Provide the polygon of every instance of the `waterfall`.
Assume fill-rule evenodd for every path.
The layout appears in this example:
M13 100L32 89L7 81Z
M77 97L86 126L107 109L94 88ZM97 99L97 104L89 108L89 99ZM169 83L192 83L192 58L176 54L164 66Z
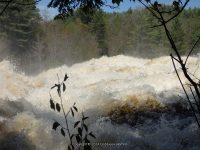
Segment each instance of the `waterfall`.
M85 112L90 118L88 122L90 128L98 139L91 141L94 143L102 143L101 147L97 146L93 149L117 149L144 150L155 149L170 150L185 149L196 150L200 148L199 135L199 130L190 111L184 94L179 83L169 56L165 56L152 59L144 59L121 55L110 57L103 57L76 64L70 67L66 65L46 70L35 76L28 76L23 73L17 71L14 66L7 60L0 62L0 149L36 149L40 150L53 149L66 149L67 146L66 141L59 133L52 130L52 126L53 120L62 120L62 115L50 109L49 102L49 90L57 81L57 73L61 79L67 73L69 77L66 83L66 91L63 95L65 109L68 109L75 101L80 111ZM191 57L188 61L188 65L191 72L197 75L200 73L197 69L198 57ZM54 99L59 102L56 91L51 93ZM125 143L125 145L109 145L105 143ZM188 82L178 69L185 84Z

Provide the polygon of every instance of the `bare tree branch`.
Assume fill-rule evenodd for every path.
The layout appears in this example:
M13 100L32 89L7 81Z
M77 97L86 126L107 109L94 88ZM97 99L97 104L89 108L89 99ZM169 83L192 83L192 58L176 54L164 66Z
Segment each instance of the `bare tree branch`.
M154 11L143 2L141 1L143 0L138 1L147 9L152 13L152 15L160 21L161 19Z
M190 89L195 102L195 104L197 107L199 113L200 115L200 107L198 102L192 89L190 85Z
M183 82L182 82L177 70L173 57L173 56L174 55L170 54L173 65L178 78L183 90L184 90L184 92L189 103L191 108L196 121L199 128L200 128L200 124L197 116L195 112L195 110L190 100L189 95L188 95L186 90L183 84Z
M189 52L186 59L184 64L186 65L188 59L194 49L200 40L200 35L197 40Z
M185 8L189 2L191 0L187 0L185 3L177 13L167 20L165 22L166 24L181 14L181 13ZM152 28L163 26L162 22L161 24L153 26ZM160 13L163 13L161 10Z
M3 14L10 4L13 0L8 0L10 1L3 1L8 3L4 6L4 7L0 13L0 16Z
M171 57L175 60L180 63L180 61L178 59L171 55Z
M166 23L170 22L172 20L178 16L185 8L189 2L191 0L187 0L183 6L182 7L180 11L177 11L179 12L170 18L171 19L166 20Z

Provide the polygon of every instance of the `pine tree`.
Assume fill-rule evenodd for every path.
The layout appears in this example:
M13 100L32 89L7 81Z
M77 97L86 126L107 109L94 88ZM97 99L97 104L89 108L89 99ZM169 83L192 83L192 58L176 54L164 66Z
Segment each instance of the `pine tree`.
M184 52L183 47L184 49L184 44L183 46L184 42L184 32L182 28L182 26L178 18L176 18L173 23L172 25L172 29L173 37L177 45L177 47L180 52L181 53L183 54Z
M96 40L98 44L98 48L100 49L99 54L101 56L105 55L109 56L108 48L106 40L106 29L104 19L103 17L104 13L100 10L96 10L96 11L93 16L92 19L91 23L90 23L92 31L95 35L96 36Z
M4 32L9 41L10 45L10 49L17 54L21 53L22 52L27 52L30 48L34 42L36 30L37 29L40 18L39 11L36 7L35 5L21 5L18 3L22 3L25 1L21 0L17 0L13 2L12 2L1 17L0 18L0 32L2 33ZM0 3L0 8L4 8L3 3ZM34 0L28 0L29 3L34 3Z

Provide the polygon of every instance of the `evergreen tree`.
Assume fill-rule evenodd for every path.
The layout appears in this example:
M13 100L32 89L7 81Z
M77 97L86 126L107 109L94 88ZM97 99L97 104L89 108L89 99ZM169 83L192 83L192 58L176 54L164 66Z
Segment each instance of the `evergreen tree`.
M74 17L80 19L82 23L86 24L90 28L91 32L95 35L97 43L98 43L99 53L100 56L107 55L107 56L109 55L108 50L106 35L106 28L104 19L105 17L105 13L101 10L92 8L85 12L83 8L79 8L75 13ZM70 16L66 17L68 18L72 17Z
M13 2L12 2L0 18L0 29L2 34L4 32L10 42L10 49L16 53L14 54L20 54L17 52L27 52L27 50L31 47L34 42L36 31L40 18L39 11L36 7L35 5L21 5L18 3L22 3L25 1L21 0L17 0ZM28 0L29 3L34 3L34 0ZM4 7L3 3L0 3L0 8Z
M92 32L95 34L97 43L98 43L98 48L100 49L99 54L100 56L107 55L107 56L109 55L106 37L106 29L104 19L104 13L100 10L96 10L96 11L93 15L91 23L90 22Z
M178 18L176 18L173 23L172 26L172 31L174 39L177 45L177 47L181 54L182 53L185 51L183 50L184 46L184 32L182 28L182 26Z
M90 9L86 12L82 11L84 10L80 8L81 9L78 9L75 13L75 17L76 17L80 18L81 22L85 24L87 24L91 23L93 18L94 14L96 11L95 9Z

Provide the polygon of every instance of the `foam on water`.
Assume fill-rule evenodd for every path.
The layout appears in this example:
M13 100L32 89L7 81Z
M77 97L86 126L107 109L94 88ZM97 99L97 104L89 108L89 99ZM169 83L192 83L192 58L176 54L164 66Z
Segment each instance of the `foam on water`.
M102 57L98 59L92 59L86 62L80 63L69 67L65 65L45 71L35 76L28 76L16 72L13 66L7 61L0 62L0 114L1 120L0 132L5 134L0 136L1 143L6 143L10 145L7 149L18 146L21 149L66 149L65 140L57 134L51 130L52 120L61 117L50 110L49 105L49 90L57 81L57 73L62 79L67 72L69 78L66 85L66 91L63 96L66 109L72 104L76 102L79 109L86 112L91 117L90 126L96 133L97 140L93 142L114 142L127 143L126 149L161 149L165 150L172 149L198 149L200 146L198 129L191 115L185 116L181 118L179 113L170 114L171 106L161 111L162 113L157 112L153 107L159 107L153 104L147 105L149 99L157 102L159 106L171 103L179 103L181 98L177 95L184 96L173 68L170 57L169 56L152 59L141 59L120 55L113 57ZM131 103L131 111L123 113L113 119L110 115L115 109L114 107L123 109L119 106ZM195 72L198 76L199 72L196 70L199 59L195 57L191 57L187 62L191 72ZM135 115L140 113L143 114L145 119L139 124L132 124L126 121L132 117L132 122L134 122ZM153 109L144 109L154 115L149 116L139 109L141 105L143 110L144 105ZM52 93L55 100L59 100L56 93ZM103 149L116 149L116 147L103 147ZM132 99L130 102L130 97L136 97L137 101ZM13 139L20 140L15 143L12 142ZM126 119L123 121L124 115ZM158 116L156 120L154 116ZM185 83L187 81L183 78ZM139 122L142 116L140 116Z

